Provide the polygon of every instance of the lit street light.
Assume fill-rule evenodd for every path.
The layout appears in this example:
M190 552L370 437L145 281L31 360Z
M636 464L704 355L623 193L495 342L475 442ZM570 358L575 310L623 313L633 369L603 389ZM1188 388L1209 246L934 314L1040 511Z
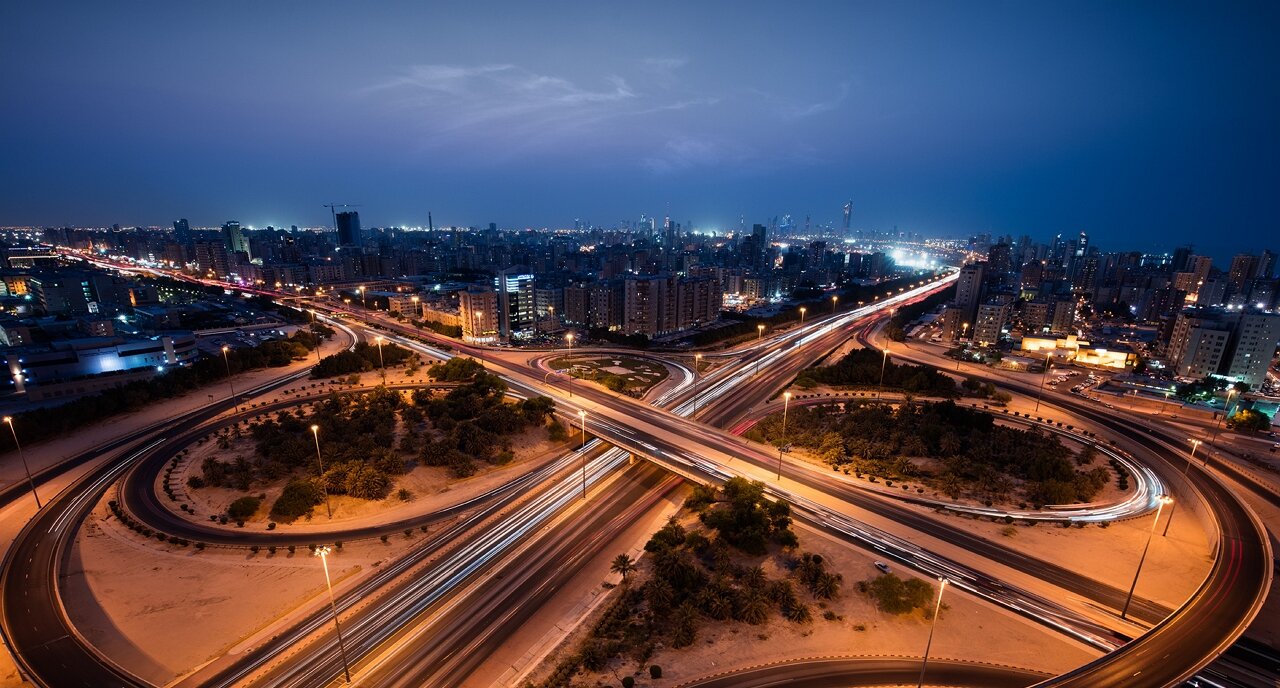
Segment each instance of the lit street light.
M37 510L41 509L42 507L32 475L25 457L25 453L19 441L11 416L4 416L2 421L9 425L16 446L19 452L21 461L32 493L37 506Z
M239 413L238 403L234 389L231 373L229 366L229 357L228 359L229 346L224 345L221 348L224 358L224 363L228 380L228 384L230 389L230 393L236 413Z
M332 514L329 496L327 490L327 484L324 475L324 471L318 438L318 425L313 424L310 427L313 433L315 444L319 474L319 481L325 497L326 508L328 519L332 519Z
M585 410L579 410L578 414L580 418L581 426L581 441L580 450L582 465L582 478L583 500L587 498L586 466L585 443L585 419L587 414Z
M331 604L331 609L339 646L341 658L343 663L345 682L351 683L350 670L336 607L336 602L333 593L330 575L327 565L327 557L331 550L329 545L317 547L314 554L321 558L326 580L326 584Z
M804 317L807 310L807 308L803 306L799 308L800 318L800 325L803 326Z
M1194 438L1190 440L1192 444L1192 449L1189 458L1184 466L1184 478L1188 478L1190 465L1193 463L1195 451L1201 443L1200 440ZM1162 537L1167 537L1171 524L1173 518L1176 512L1177 502L1173 502L1170 508L1170 515L1166 521L1166 525L1162 533Z
M700 375L700 368L702 356L702 353L695 353L695 366L694 397L694 404L693 415L696 416L698 409L698 403L700 391L699 383Z
M917 688L922 688L928 661L934 631L940 611L941 599L946 586L950 581L944 577L939 579L939 588L933 615L931 619L930 628L924 654Z
M574 334L572 332L565 334L569 352L566 357L567 359L571 358L573 345L575 339ZM572 365L570 359L570 364L567 375L568 377L568 385L569 397L573 398L572 381L573 383Z
M764 324L757 324L758 334L758 341L762 340L762 337L765 326Z
M309 309L311 316L311 320L313 332L316 338L316 346L315 351L317 359L317 363L321 362L320 344L322 340L319 334L315 332L316 312L314 309Z
M358 286L357 289L361 296L363 308L368 309L365 288L364 286Z
M832 299L832 313L835 314L837 309L838 297L837 295L833 295L831 301Z
M1232 389L1228 391L1227 398L1227 402L1224 408L1223 415L1218 420L1211 441L1211 445L1216 447L1216 441L1224 420L1230 415L1230 405L1232 397L1237 393L1237 390Z
M1121 618L1126 619L1128 609L1130 605L1142 567L1150 545L1151 540L1160 517L1164 505L1172 503L1172 498L1166 494L1159 497L1157 511L1136 570L1135 575L1122 610Z

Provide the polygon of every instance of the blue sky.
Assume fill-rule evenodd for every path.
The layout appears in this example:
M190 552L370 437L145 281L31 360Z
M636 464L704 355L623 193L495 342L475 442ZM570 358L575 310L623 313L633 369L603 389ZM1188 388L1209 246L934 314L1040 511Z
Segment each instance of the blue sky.
M424 223L429 209L438 223L567 226L577 217L604 225L648 213L715 228L785 214L835 222L845 199L855 201L855 226L956 235L985 231L1039 236L1085 230L1109 248L1150 249L1187 241L1219 255L1276 244L1280 51L1268 34L1280 18L1278 3L1004 2L984 2L408 3L9 3L0 12L0 118L5 164L0 167L0 224L160 224L182 215L203 226L234 217L251 224L323 224L328 201L359 203L365 225Z

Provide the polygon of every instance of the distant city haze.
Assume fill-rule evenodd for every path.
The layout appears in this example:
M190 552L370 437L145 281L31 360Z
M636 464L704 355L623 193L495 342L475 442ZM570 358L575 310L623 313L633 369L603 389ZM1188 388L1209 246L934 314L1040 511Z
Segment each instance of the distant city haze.
M666 215L695 229L726 230L790 213L795 224L842 224L842 205L853 201L852 228L949 236L985 233L1048 237L1084 231L1111 249L1165 251L1184 243L1219 259L1277 244L1275 192L1280 186L1280 51L1274 38L1280 3L1074 2L1000 3L459 3L446 8L411 4L277 3L156 4L11 4L0 11L0 71L7 102L0 110L0 225L167 225L183 216L194 226L216 226L233 217L250 226L331 225L329 203L358 204L364 226L426 225L429 210L437 225L568 227Z

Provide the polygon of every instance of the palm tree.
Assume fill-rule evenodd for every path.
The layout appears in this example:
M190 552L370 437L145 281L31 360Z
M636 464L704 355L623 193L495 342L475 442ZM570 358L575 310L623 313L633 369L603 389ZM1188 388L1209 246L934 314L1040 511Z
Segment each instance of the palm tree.
M636 567L635 562L628 554L623 553L616 556L612 562L610 567L612 572L620 574L625 582L629 573L634 571Z

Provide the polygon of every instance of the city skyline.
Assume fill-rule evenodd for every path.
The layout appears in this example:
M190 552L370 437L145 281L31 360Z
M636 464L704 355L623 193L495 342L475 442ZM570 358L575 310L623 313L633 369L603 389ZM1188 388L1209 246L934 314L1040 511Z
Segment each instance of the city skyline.
M1275 50L1262 34L1277 10L1266 4L1238 4L1226 15L1191 6L1042 5L988 9L924 3L912 6L822 5L742 14L720 4L650 11L554 7L545 14L505 9L480 41L474 31L485 10L444 12L393 7L359 21L332 6L310 8L304 17L285 8L205 10L154 6L123 12L27 10L10 18L4 70L26 105L0 115L12 155L0 196L6 225L164 225L181 216L210 227L233 216L248 224L329 224L327 202L360 203L368 226L424 224L429 211L438 225L569 226L579 217L605 227L645 212L703 226L730 227L782 214L840 225L842 204L853 200L853 228L934 235L1087 233L1145 251L1188 242L1218 258L1266 247L1269 190L1275 187ZM45 42L54 33L62 38L54 51Z

